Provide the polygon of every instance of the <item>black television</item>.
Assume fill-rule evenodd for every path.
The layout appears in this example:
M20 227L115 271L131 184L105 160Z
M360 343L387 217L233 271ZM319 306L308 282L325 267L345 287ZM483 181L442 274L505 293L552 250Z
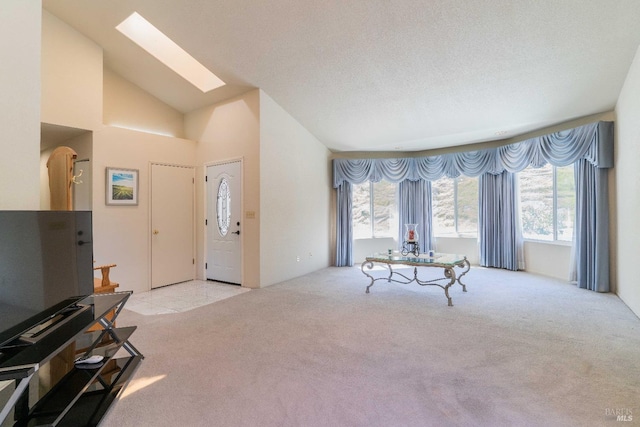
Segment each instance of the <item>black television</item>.
M37 341L39 335L52 328L56 322L83 308L81 301L93 293L93 270L92 215L90 211L0 211L0 352L9 347L27 345Z

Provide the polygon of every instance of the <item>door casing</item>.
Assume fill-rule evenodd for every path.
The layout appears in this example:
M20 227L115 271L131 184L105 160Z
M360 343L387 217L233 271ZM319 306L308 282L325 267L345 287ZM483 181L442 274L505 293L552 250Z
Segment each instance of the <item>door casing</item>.
M150 239L150 264L149 289L195 279L195 167L162 163L150 163L151 172L150 187L150 216L149 221L150 227L149 231ZM166 254L155 252L163 249L154 239L165 238L169 235L175 235L176 231L167 229L166 225L159 225L155 223L159 217L174 208L175 206L167 206L171 202L164 199L166 195L159 193L160 178L158 174L173 171L165 168L174 168L180 174L181 184L184 188L188 183L186 179L190 179L189 194L182 196L189 199L187 217L181 218L189 223L180 225L182 233L188 233L188 238L180 242L180 247L186 252L188 247L189 253L179 253L171 257ZM153 265L164 259L177 259L181 262L178 274L163 272L163 266ZM155 212L163 208L167 212ZM154 234L154 230L158 230L158 234ZM161 230L157 227L165 227ZM153 199L155 194L157 200ZM190 259L190 268L188 264Z
M238 284L242 285L244 282L244 239L246 227L242 213L244 212L244 180L243 157L216 162L212 162L205 164L205 175L206 179L205 186L205 190L204 217L206 221L204 237L205 247L203 269L203 277L208 278L208 270L206 267L212 247L212 242L209 241L209 231L217 228L215 211L217 191L213 178L207 175L210 167L222 166L234 163L239 163L239 180L240 184L239 199L239 208L237 214L236 220L240 222L239 249L239 263L237 277L239 277ZM238 228L232 218L230 231L234 231ZM209 212L211 208L215 212Z

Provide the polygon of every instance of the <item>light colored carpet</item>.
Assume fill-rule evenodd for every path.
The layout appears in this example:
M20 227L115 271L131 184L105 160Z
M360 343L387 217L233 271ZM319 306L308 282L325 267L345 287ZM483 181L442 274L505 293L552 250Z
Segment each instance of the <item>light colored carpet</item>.
M615 411L631 411L634 424L640 422L640 320L614 295L585 291L566 283L529 274L474 267L466 277L467 293L456 287L451 290L454 307L448 307L441 288L376 282L368 295L364 291L368 281L358 268L329 268L276 285L245 293L183 313L146 316L124 310L118 325L138 324L132 343L146 356L129 387L104 420L104 426L577 426L616 426Z

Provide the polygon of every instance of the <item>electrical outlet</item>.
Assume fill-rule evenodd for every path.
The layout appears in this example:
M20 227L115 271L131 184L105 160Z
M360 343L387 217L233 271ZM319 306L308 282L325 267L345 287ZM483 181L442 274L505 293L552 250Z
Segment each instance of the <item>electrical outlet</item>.
M300 256L297 256L296 259L297 262L300 262Z

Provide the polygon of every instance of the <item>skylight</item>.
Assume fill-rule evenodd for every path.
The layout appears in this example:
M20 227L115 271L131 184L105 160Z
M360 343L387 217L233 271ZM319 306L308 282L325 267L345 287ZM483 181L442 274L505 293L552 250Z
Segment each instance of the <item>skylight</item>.
M115 28L168 67L205 93L224 85L224 82L195 59L163 33L135 11Z

